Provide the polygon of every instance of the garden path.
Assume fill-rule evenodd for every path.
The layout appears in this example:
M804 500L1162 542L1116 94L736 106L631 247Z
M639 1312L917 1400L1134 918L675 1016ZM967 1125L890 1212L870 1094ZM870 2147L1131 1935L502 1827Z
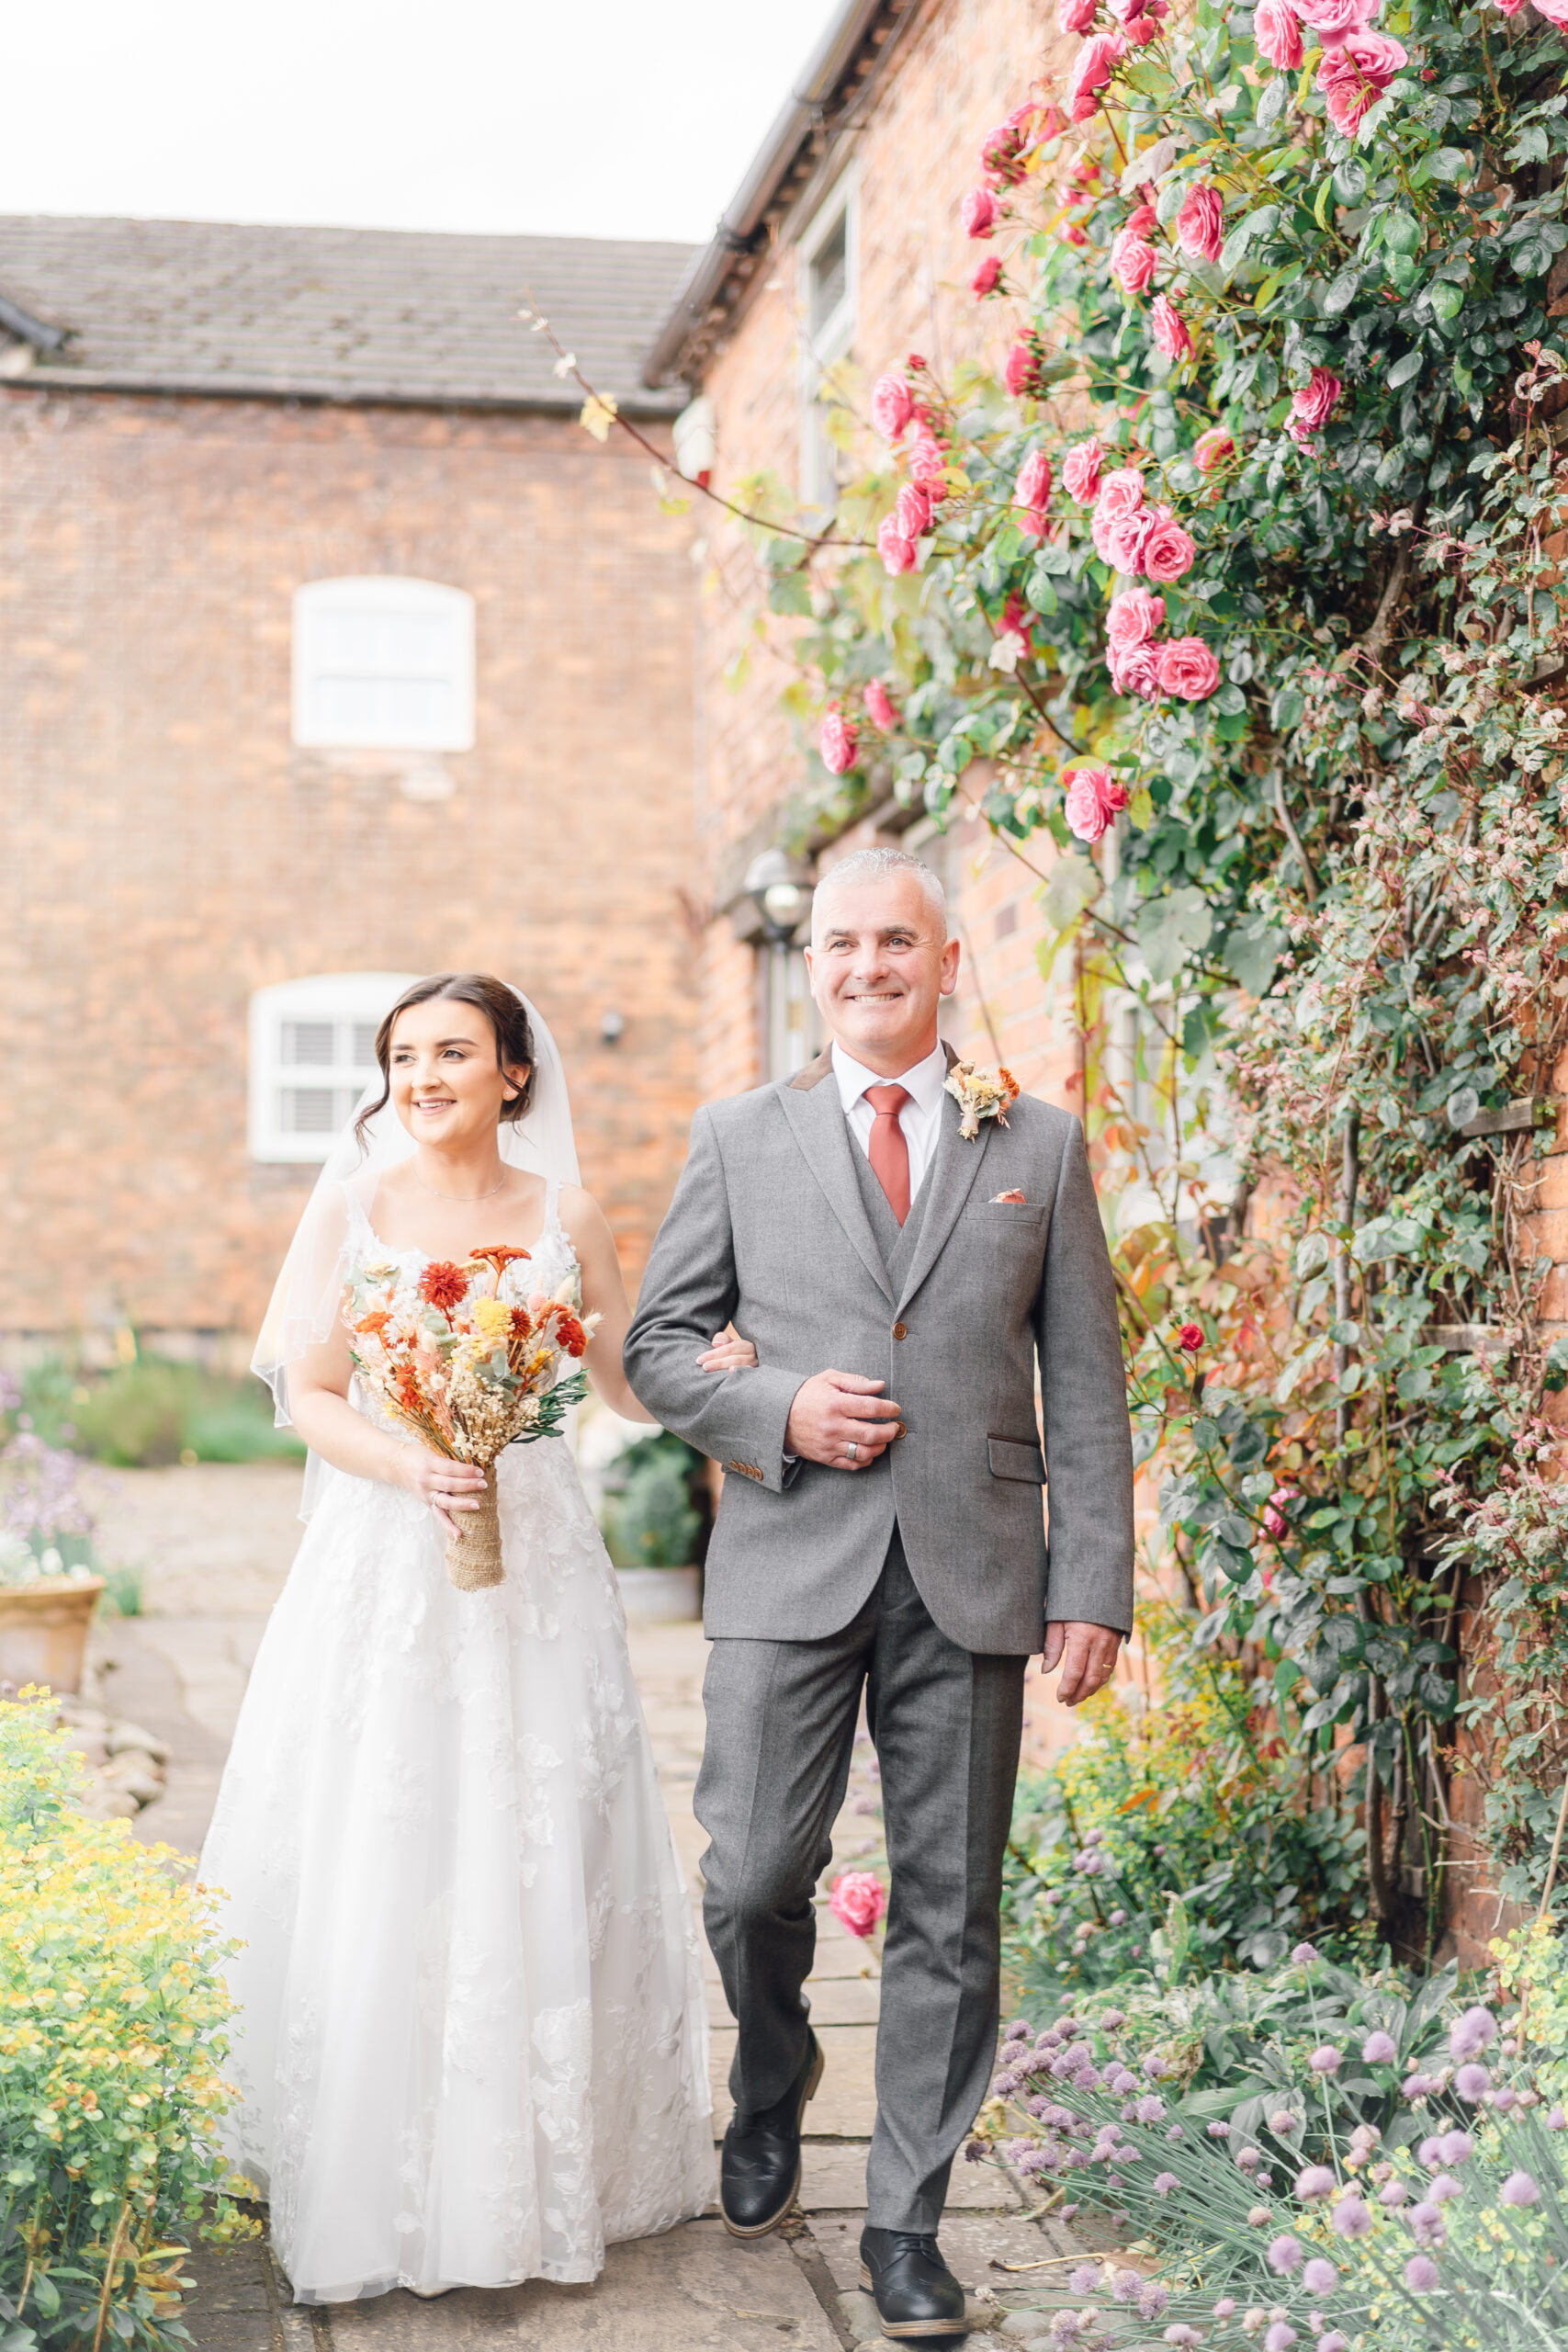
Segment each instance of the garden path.
M592 2287L526 2286L501 2293L464 2292L426 2303L400 2292L312 2313L289 2304L287 2286L260 2247L196 2255L200 2289L188 2319L198 2352L466 2352L468 2346L512 2343L542 2352L600 2345L628 2352L746 2352L784 2342L802 2352L829 2352L881 2339L873 2304L856 2287L866 2143L872 2128L877 1984L863 1949L822 1905L810 1997L829 2058L825 2081L810 2109L799 2224L757 2244L739 2244L710 2216L655 2239L612 2248L604 2276ZM143 1567L144 1614L103 1625L94 1639L112 1705L166 1742L171 1751L166 1793L136 1820L136 1835L194 1852L204 1832L251 1663L297 1541L297 1474L272 1465L197 1467L117 1475L101 1494L101 1547L107 1558ZM1004 2170L991 2164L957 2166L942 2243L975 2298L975 2346L1018 2348L1043 2334L1064 2291L1044 2289L1079 2247L1061 2225L1032 2218ZM698 1901L701 1834L691 1807L704 1731L700 1690L706 1645L694 1623L634 1628L631 1653L680 1856ZM840 1861L864 1856L879 1837L869 1748L862 1745L836 1837ZM734 2036L711 1957L705 1959L713 2036L716 2134L729 2113L725 2077ZM1050 2265L1019 2274L1001 2265Z

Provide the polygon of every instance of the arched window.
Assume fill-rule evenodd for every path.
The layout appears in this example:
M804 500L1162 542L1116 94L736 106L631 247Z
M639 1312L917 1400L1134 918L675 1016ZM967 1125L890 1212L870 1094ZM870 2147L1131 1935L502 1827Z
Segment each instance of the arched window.
M378 1023L417 974L350 971L299 978L261 989L251 998L249 1150L255 1160L320 1164L377 1071L374 1041Z
M472 748L474 738L474 603L462 590L412 578L365 577L314 582L299 588L294 597L293 740L302 747L458 752Z

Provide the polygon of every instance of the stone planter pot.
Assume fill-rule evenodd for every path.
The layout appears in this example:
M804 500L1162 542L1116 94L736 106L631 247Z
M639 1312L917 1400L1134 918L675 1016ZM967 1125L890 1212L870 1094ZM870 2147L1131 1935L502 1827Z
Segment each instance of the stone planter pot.
M50 1578L28 1585L0 1588L0 1679L19 1686L30 1683L44 1685L58 1693L77 1693L81 1689L86 1640L93 1615L105 1585L101 1577L81 1579Z
M638 1568L616 1570L617 1579L628 1623L634 1624L695 1620L701 1616L700 1571L694 1566L672 1568Z

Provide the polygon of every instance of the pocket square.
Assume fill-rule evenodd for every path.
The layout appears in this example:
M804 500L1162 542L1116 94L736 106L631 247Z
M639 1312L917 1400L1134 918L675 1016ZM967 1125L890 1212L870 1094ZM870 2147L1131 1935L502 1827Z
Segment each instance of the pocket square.
M1025 1193L1021 1189L1012 1189L999 1193L994 1197L992 1204L1027 1204Z

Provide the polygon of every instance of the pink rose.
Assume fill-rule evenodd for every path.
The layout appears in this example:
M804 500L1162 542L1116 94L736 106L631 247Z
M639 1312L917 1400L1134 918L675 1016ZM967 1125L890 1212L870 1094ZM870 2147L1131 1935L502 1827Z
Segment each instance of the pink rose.
M1158 36L1158 26L1151 10L1131 20L1125 28L1125 37L1129 42L1138 46L1147 45Z
M900 724L900 712L892 700L883 681L874 677L867 683L863 695L864 707L868 716L875 726L884 732L895 731Z
M1100 33L1086 40L1077 53L1069 73L1066 93L1073 120L1085 120L1096 111L1099 102L1094 94L1109 83L1124 52L1124 44L1119 36Z
M1534 0L1537 13L1559 27L1568 23L1568 6L1564 6L1564 0Z
M1076 248L1081 248L1089 243L1087 233L1078 223L1065 220L1058 228L1057 233L1059 240Z
M1156 518L1152 509L1138 509L1131 514L1107 517L1098 506L1091 520L1091 535L1098 553L1114 571L1130 575L1143 571L1145 548Z
M1147 0L1107 0L1111 12L1122 26L1126 27L1145 12Z
M1292 413L1287 428L1299 442L1308 439L1327 421L1342 394L1342 381L1326 368L1313 366L1309 385L1292 394Z
M1408 62L1408 54L1397 40L1373 33L1350 33L1340 45L1324 54L1315 79L1325 96L1327 113L1335 128L1347 137L1353 135L1371 108L1383 94L1396 74Z
M1181 315L1164 293L1156 296L1152 307L1151 324L1154 340L1157 347L1168 359L1178 361L1190 355L1193 347L1190 334Z
M843 775L854 766L857 753L857 737L855 729L836 710L830 709L822 718L818 737L818 748L822 762L831 775Z
M1013 503L1020 508L1033 509L1043 507L1049 496L1053 483L1053 470L1043 449L1034 448L1027 455L1017 477Z
M1063 771L1061 779L1066 794L1065 808L1068 827L1077 838L1091 843L1100 840L1113 816L1127 804L1129 797L1125 786L1103 768L1072 768Z
M982 187L969 188L962 200L960 210L961 222L967 235L973 239L988 239L993 235L998 213L996 198L989 188Z
M1032 106L1025 106L1006 122L992 129L982 141L981 154L982 168L990 175L1005 186L1013 186L1023 176L1025 154L1029 144L1023 127L1032 115Z
M902 433L913 412L914 401L911 388L903 377L892 372L880 376L873 388L871 401L872 421L876 430L888 441L895 440Z
M1495 0L1495 4L1506 17L1510 17L1517 14L1525 0Z
M1144 476L1136 467L1122 467L1104 476L1100 483L1096 512L1109 521L1130 515L1144 505L1145 500Z
M1091 26L1096 13L1097 0L1060 0L1058 17L1062 32L1081 35L1086 34Z
M914 570L918 561L918 548L914 540L900 534L896 514L890 514L883 518L877 532L877 548L888 575L896 577Z
M984 299L995 290L1000 278L1002 266L999 257L993 254L985 258L974 273L970 281L971 291L978 299Z
M1113 597L1107 614L1106 631L1109 645L1120 654L1153 638L1165 622L1165 599L1136 587Z
M1159 650L1153 643L1141 643L1111 655L1109 665L1113 686L1118 693L1135 695L1144 700L1154 700L1159 693Z
M1187 1321L1179 1327L1177 1337L1178 1345L1184 1352L1196 1353L1203 1346L1204 1337L1201 1326L1195 1321Z
M1195 541L1176 523L1170 507L1162 505L1154 516L1141 549L1138 568L1148 579L1162 583L1171 582L1187 573L1196 558Z
M873 1871L852 1871L840 1874L834 1882L829 1897L829 1908L848 1931L863 1939L870 1936L888 1907L886 1891Z
M1289 0L1258 0L1254 16L1254 38L1259 52L1274 66L1284 71L1300 68L1303 52L1299 20Z
M1218 189L1202 183L1190 190L1179 209L1176 222L1178 241L1182 252L1190 257L1217 261L1222 248L1224 233L1224 200Z
M1007 390L1015 397L1038 394L1043 388L1041 375L1042 355L1033 335L1026 334L1020 336L1010 350L1004 368L1004 381Z
M1146 236L1157 224L1157 214L1155 207L1146 202L1137 207L1123 225L1125 229L1142 236Z
M1141 292L1156 274L1156 255L1154 246L1130 230L1124 229L1113 240L1111 250L1111 272L1128 294Z
M914 482L928 492L933 500L940 500L946 492L946 458L940 446L929 432L921 432L915 436L908 450L909 471Z
M1062 481L1064 487L1069 495L1081 503L1089 503L1095 498L1099 489L1103 451L1096 437L1073 446L1064 458Z
M1378 12L1382 0L1290 0L1298 17L1317 33L1320 46L1326 51L1340 46L1350 33L1361 30Z
M932 502L927 492L912 484L905 484L899 491L895 509L895 514L898 535L916 541L930 529L932 517Z
M1159 684L1162 691L1193 703L1211 695L1220 684L1220 666L1212 650L1201 639L1190 636L1168 641L1160 650L1158 661Z
M1039 111L1038 136L1041 143L1047 143L1058 138L1066 127L1066 119L1054 103L1048 103Z
M1235 454L1235 444L1232 435L1224 428L1214 427L1200 435L1192 449L1192 458L1200 471L1206 473L1215 469Z

